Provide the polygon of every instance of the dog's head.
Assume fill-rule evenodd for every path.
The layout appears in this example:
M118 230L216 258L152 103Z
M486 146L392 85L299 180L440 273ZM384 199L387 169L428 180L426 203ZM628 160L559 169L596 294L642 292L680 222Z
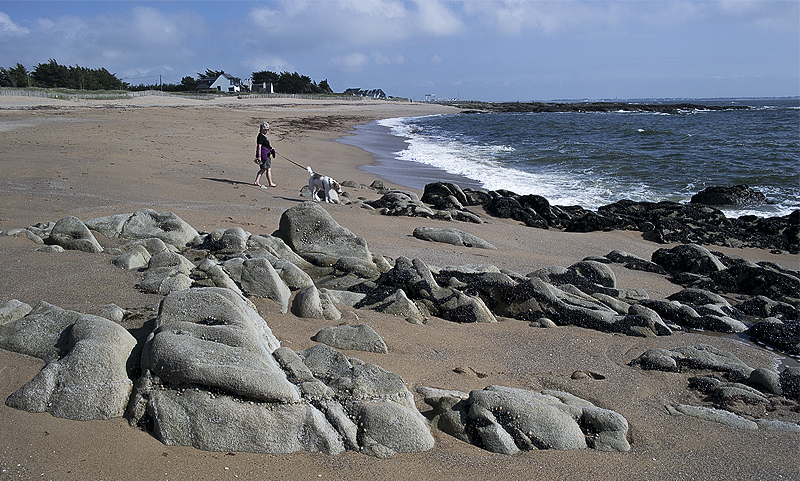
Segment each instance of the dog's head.
M342 189L340 185L336 180L332 179L331 180L331 187L335 189L339 195L343 193Z

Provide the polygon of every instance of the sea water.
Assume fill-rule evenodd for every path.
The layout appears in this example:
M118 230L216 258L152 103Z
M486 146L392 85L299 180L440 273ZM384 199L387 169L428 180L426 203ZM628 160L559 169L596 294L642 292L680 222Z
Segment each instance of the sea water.
M746 110L711 110L700 108L669 114L622 111L598 113L462 113L388 119L357 127L354 135L342 140L373 153L377 163L364 169L395 183L420 190L427 183L439 180L454 181L462 187L476 187L488 190L504 189L521 194L539 194L555 205L579 205L591 209L621 200L688 202L692 195L709 186L746 184L766 195L769 204L756 207L721 208L729 218L750 214L761 216L783 216L800 207L800 99L720 100L691 102L696 105L749 106Z

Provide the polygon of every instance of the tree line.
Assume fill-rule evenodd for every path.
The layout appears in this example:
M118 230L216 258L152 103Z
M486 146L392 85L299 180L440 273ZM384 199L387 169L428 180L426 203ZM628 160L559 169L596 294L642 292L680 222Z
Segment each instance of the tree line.
M252 73L252 79L254 88L266 84L268 89L270 84L272 84L274 92L279 93L334 93L326 79L317 84L308 76L298 74L297 72L291 73L285 71L279 74L271 71L261 71Z
M29 88L33 87L48 88L63 88L79 90L131 90L196 91L200 81L217 78L225 72L208 69L204 72L197 74L197 78L185 75L178 84L167 83L131 85L103 68L94 69L78 66L59 65L55 59L51 59L46 63L40 63L30 71L20 63L8 68L0 67L0 87L8 87ZM259 90L265 85L268 92L272 84L272 90L276 93L301 94L308 93L334 93L325 79L318 84L309 77L298 73L262 71L252 73L253 90ZM247 89L247 85L242 85L243 90Z
M64 88L82 90L110 90L123 88L123 83L115 75L108 72L105 68L93 69L77 66L69 66L59 65L53 58L47 63L41 63L29 72L22 64L18 63L13 67L7 68L0 67L0 86L7 87L27 87Z

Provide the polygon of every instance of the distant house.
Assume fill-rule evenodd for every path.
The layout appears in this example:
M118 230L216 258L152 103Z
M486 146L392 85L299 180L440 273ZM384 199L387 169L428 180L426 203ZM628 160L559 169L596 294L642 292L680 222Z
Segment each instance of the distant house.
M241 92L242 88L242 83L241 79L233 76L224 72L216 78L207 78L198 80L198 90L215 90L223 92Z
M251 81L252 84L250 89L254 92L263 93L274 93L274 87L272 82L255 83Z
M386 99L387 96L381 89L365 90L358 88L351 88L344 91L344 93L348 95L368 97L371 98Z

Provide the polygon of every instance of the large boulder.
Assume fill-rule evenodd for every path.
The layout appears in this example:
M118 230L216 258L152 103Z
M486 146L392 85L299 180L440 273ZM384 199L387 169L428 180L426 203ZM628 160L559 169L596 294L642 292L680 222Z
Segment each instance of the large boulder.
M298 254L315 264L331 266L341 257L353 257L372 264L372 254L369 250L365 240L338 224L323 207L313 202L305 202L287 210L281 215L279 232L284 241Z
M418 259L411 260L401 256L395 262L395 266L381 277L381 281L384 285L373 290L366 298L359 302L356 307L362 307L370 305L385 305L390 295L394 295L398 287L419 305L424 307L429 313L450 321L463 323L482 322L496 322L497 319L480 297L464 293L459 289L440 286L436 281L428 266Z
M733 265L722 271L711 273L709 277L714 281L715 288L722 292L731 292L750 295L763 295L773 300L792 303L800 305L800 272L781 269L773 264L766 263L760 264L753 264L748 262Z
M579 276L594 284L609 288L616 288L616 278L612 269L606 264L591 260L585 260L574 264L569 267L568 271L575 273L576 276Z
M708 274L724 270L725 267L717 257L705 248L701 246L693 244L683 244L670 249L663 248L655 251L652 255L652 261L672 273L683 273Z
M464 206L470 205L469 201L459 186L454 183L448 182L436 182L425 185L423 195L421 201L433 205L438 209L463 209Z
M127 251L112 258L111 263L116 266L123 269L130 270L139 269L148 266L150 260L152 256L145 246L137 245Z
M192 281L189 275L194 268L194 264L182 255L175 252L168 251L164 251L151 257L148 262L148 267L143 276L141 287L144 291L165 295L171 292L189 289L192 285Z
M157 238L168 244L181 249L198 238L198 232L174 213L157 211L152 209L143 208L132 214L119 214L87 220L85 224L91 229L101 233L107 237L112 238L148 239Z
M510 218L522 222L529 227L548 228L547 220L532 209L524 206L515 197L495 196L490 199L484 206L485 211L494 217L505 218Z
M385 313L403 317L408 321L415 324L420 324L424 322L425 317L416 304L408 297L403 289L398 289L391 293L383 293L385 296L376 295L370 296L363 295L353 303L353 306L360 308L365 308L374 310Z
M458 246L482 248L483 249L497 249L492 244L480 238L469 233L452 228L446 228L418 227L413 230L413 237L423 240L450 244Z
M731 206L757 206L767 203L767 198L763 193L759 192L744 184L730 186L714 186L708 187L691 197L690 203L697 204Z
M102 252L103 248L99 243L86 225L79 219L73 216L69 216L59 220L53 227L50 233L49 242L69 250L78 250L93 253Z
M800 320L781 320L773 317L758 321L748 328L745 332L750 338L771 346L773 346L788 354L796 356L800 354Z
M7 302L0 309L0 326L17 320L27 315L33 308L29 305L16 299L12 299Z
M391 191L383 194L380 199L364 202L370 207L378 210L382 215L397 216L426 217L430 218L435 216L434 211L423 203L413 192Z
M308 262L289 247L281 238L272 236L262 235L251 235L247 241L247 254L251 257L260 257L267 253L277 258L291 263L304 270L313 269L313 265Z
M120 235L125 224L130 218L132 214L128 213L116 214L113 215L85 220L84 223L88 228L101 234L108 238L118 238Z
M325 344L338 349L349 350L356 350L386 354L388 350L384 340L369 326L361 324L353 325L331 326L324 328L314 335L311 339Z
M216 229L208 234L204 239L202 247L211 251L218 255L237 254L245 251L248 247L247 242L249 238L250 234L240 227L225 229Z
M732 382L746 381L754 370L730 352L704 344L698 344L694 346L683 346L668 350L657 348L649 349L629 364L636 365L646 370L656 370L676 372L687 369L716 371L724 373Z
M131 215L125 222L118 236L125 238L143 239L152 238L158 238L169 244L182 249L188 244L194 242L198 236L198 232L174 213L157 211L152 209L140 209Z
M301 318L307 318L333 320L337 320L341 318L341 314L334 304L335 300L327 292L323 294L314 285L310 285L297 292L292 304L292 313ZM333 347L341 347L335 345Z
M774 317L788 319L798 319L798 312L796 307L790 304L773 300L763 295L757 295L740 303L735 307L746 314L762 318Z
M200 288L170 293L163 299L153 333L149 336L142 353L142 369L171 384L193 384L222 390L262 401L295 402L300 399L296 388L287 381L283 372L270 355L280 345L270 329L248 301L231 290L216 288Z
M0 347L43 359L47 364L34 378L8 397L6 405L31 412L49 412L54 416L77 420L106 419L123 416L133 385L127 373L127 361L137 341L126 330L114 322L104 318L63 309L42 302L25 316L0 327Z
M201 288L170 294L162 301L154 329L144 345L141 361L142 374L128 408L130 423L144 427L165 444L193 446L203 450L284 453L302 450L335 455L347 449L386 458L396 453L423 451L433 446L433 440L424 417L416 410L412 396L400 376L354 358L349 359L331 347L322 344L298 353L282 346L248 300L229 289Z
M283 281L267 259L263 258L254 258L242 261L240 274L238 278L242 289L245 294L252 297L259 297L268 298L276 302L280 307L282 313L287 313L289 306L289 300L291 296L291 291Z
M387 458L399 453L407 453L427 451L434 446L434 440L426 421L415 408L405 406L386 400L375 400L366 402L354 403L352 408L356 418L359 422L357 438L361 440L361 452L381 458Z
M667 300L679 303L691 309L698 316L689 315L682 318L682 325L689 328L721 332L743 332L748 328L741 320L745 318L742 313L732 306L722 297L714 293L701 289L688 288L668 296ZM684 309L684 313L690 312Z
M433 407L433 425L450 435L497 453L513 454L521 450L552 449L565 450L592 448L599 450L625 452L631 448L627 440L628 424L624 417L615 412L597 407L589 402L565 392L557 391L547 391L537 392L500 386L489 386L485 390L472 390L469 394L425 387L418 388L426 403Z
M330 455L337 455L345 450L338 433L325 418L325 415L308 403L271 404L255 403L244 403L235 398L199 389L157 389L149 392L148 409L155 420L151 433L164 444L189 446L208 451L229 451L275 453L288 453L300 451L319 452Z
M193 287L218 287L230 289L239 294L243 295L237 283L232 279L223 266L219 264L211 259L206 259L200 263L192 274L193 282ZM201 283L200 275L205 276L207 282Z
M624 229L629 226L625 221L618 217L598 212L589 211L585 211L582 215L571 218L565 228L566 232L583 232L606 231L611 231L617 229Z
M356 438L363 452L379 457L388 457L401 452L416 452L428 450L435 444L425 419L416 409L413 397L400 377L375 365L353 358L349 358L326 344L319 344L298 354L314 378L323 380L332 391L351 420L358 420Z

